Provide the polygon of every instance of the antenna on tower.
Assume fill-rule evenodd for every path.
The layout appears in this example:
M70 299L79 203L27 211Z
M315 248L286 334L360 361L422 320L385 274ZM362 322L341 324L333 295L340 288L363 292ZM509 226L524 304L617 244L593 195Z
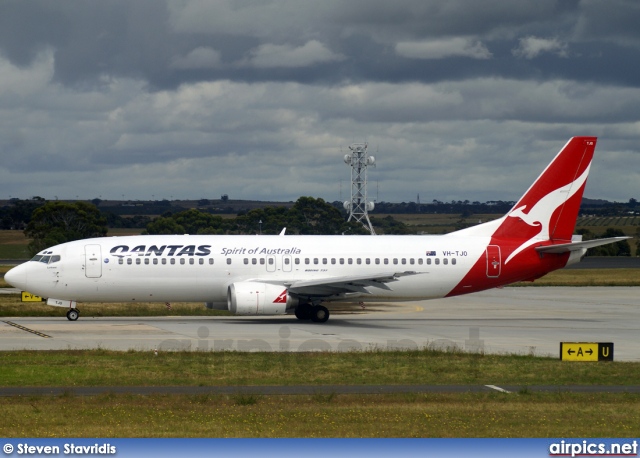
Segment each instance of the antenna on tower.
M367 170L368 166L375 166L375 158L367 154L368 143L355 143L349 146L350 153L344 155L344 160L346 164L351 166L351 201L344 201L344 208L350 213L348 221L353 220L359 222L375 236L375 232L368 216L368 212L374 209L375 203L367 201Z

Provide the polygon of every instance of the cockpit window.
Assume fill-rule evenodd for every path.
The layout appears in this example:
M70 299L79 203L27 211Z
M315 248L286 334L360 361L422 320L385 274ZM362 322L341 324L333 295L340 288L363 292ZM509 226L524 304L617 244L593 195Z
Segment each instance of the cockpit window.
M36 262L41 262L45 264L48 264L58 262L62 259L60 255L36 255L30 260Z

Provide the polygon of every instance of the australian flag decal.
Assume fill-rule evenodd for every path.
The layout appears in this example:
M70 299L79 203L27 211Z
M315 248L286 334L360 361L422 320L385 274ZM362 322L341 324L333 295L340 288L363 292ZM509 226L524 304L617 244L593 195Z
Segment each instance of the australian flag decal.
M436 256L436 251L426 251L426 256Z

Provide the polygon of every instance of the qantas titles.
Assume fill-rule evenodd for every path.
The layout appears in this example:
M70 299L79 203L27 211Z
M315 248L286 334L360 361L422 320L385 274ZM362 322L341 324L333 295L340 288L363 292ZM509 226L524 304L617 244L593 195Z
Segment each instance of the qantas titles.
M120 245L113 247L110 251L111 255L120 256L136 254L140 256L207 256L211 254L211 245L164 245L160 246L154 245L148 247L145 245L139 245L132 248L126 245ZM301 254L302 250L296 247L280 248L264 248L258 247L252 248L238 247L232 248L222 248L220 253L224 256L249 254L250 255L296 255Z

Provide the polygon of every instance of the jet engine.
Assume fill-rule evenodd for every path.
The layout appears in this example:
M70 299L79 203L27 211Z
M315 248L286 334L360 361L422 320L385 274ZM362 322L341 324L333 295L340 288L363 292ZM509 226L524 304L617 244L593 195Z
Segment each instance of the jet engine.
M229 285L227 293L227 307L230 312L237 315L274 315L285 314L288 308L294 308L298 301L290 297L285 287L280 285L276 285L258 282L239 282Z

